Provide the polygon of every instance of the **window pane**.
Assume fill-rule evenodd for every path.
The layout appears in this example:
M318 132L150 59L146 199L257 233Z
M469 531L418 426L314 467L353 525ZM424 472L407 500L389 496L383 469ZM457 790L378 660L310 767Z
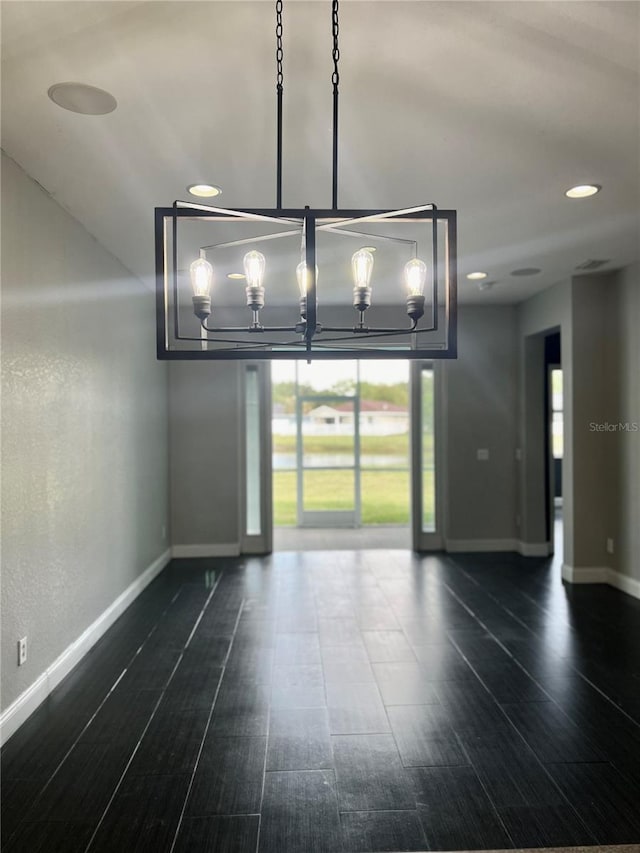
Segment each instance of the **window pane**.
M360 366L360 435L361 465L363 469L382 468L404 469L409 467L409 366L407 362L394 363L382 361L374 363L363 362ZM407 491L406 500L410 499Z
M552 450L554 459L563 459L563 412L553 412L552 417Z
M273 522L275 526L295 526L297 522L297 473L294 465L294 470L273 470L273 511L274 515Z
M563 375L561 369L555 369L551 371L552 391L552 409L554 412L563 410Z
M258 370L254 367L248 367L246 376L246 535L260 535L262 531L261 526L261 499L260 490L261 468L260 448L259 391Z
M355 464L355 432L354 403L339 398L334 400L325 398L320 404L305 403L302 420L302 463L304 468L353 468Z
M349 511L355 508L355 475L353 470L346 469L342 470L305 470L303 476L303 506L305 511Z
M434 435L434 375L433 368L421 370L421 399L422 403L421 418L421 445L422 467L422 531L427 532L435 532L436 528L435 507L435 458Z
M409 495L410 487L408 470L383 470L363 470L361 474L361 505L362 523L366 525L390 524L407 525L410 519L409 502Z

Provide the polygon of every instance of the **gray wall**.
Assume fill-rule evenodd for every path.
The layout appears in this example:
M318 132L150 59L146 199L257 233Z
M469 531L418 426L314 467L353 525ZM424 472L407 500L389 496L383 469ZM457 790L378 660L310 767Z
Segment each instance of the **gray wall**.
M174 547L213 545L231 551L240 547L240 521L241 417L240 382L242 364L206 362L173 362L170 366L170 446L172 541Z
M638 544L640 491L638 433L601 434L589 429L592 422L640 421L638 340L640 276L637 268L617 274L576 278L561 283L516 306L460 306L458 360L442 363L444 450L444 537L449 543L518 542L537 548L546 542L544 423L544 332L561 330L565 399L564 515L565 525L564 563L573 568L612 567L638 578ZM177 363L171 365L171 473L173 542L180 546L213 545L237 549L240 538L240 497L239 488L241 416L240 365ZM616 540L616 554L606 555L606 537ZM478 462L475 451L488 448L489 462ZM516 447L522 450L521 462L515 459Z
M640 264L620 271L613 291L615 296L608 332L607 370L612 398L608 420L612 423L637 424L640 428ZM636 432L617 431L599 434L602 442L612 445L613 455L611 474L618 499L612 510L610 520L610 535L614 538L615 552L609 559L611 568L640 582L640 430Z
M616 273L606 275L573 277L573 327L571 361L572 376L573 444L573 567L608 567L611 561L606 549L606 538L612 535L611 523L619 507L619 497L611 477L614 466L614 445L611 434L592 430L592 425L614 420L616 416L616 406L609 389L616 376L607 366L608 322L617 302Z
M536 541L544 528L544 474L542 382L543 359L542 334L556 328L561 330L564 386L564 450L563 473L564 564L573 569L613 569L633 577L640 577L637 558L640 524L640 433L595 430L593 424L640 423L640 359L638 330L640 326L640 275L637 267L595 276L578 276L543 292L517 307L520 356L520 439L524 453L519 475L519 497L524 541ZM615 554L607 554L606 539L614 538Z
M561 333L564 403L563 510L564 520L564 562L573 566L573 458L573 324L573 286L571 281L565 281L540 293L517 306L519 375L519 444L523 456L518 466L518 507L521 540L527 544L537 544L546 542L545 469L547 462L544 449L544 333L557 328Z
M462 306L459 311L458 360L442 363L445 448L443 497L445 522L444 536L448 540L513 540L516 536L516 474L515 453L517 433L517 356L516 315L514 306ZM477 461L477 449L489 450L489 461Z
M169 546L162 534L168 523L167 370L155 360L154 296L11 160L3 156L2 163L2 606L2 708L6 708ZM29 648L27 665L17 668L16 642L26 634Z
M517 429L516 407L517 351L515 309L511 306L461 306L459 329L459 359L442 365L446 444L445 461L445 538L457 540L512 540L515 534L516 474L514 458ZM238 550L241 531L240 483L242 418L241 379L242 364L175 362L170 365L170 415L172 543L183 555ZM489 462L477 462L476 449L487 448L491 453ZM384 314L380 322L392 322Z

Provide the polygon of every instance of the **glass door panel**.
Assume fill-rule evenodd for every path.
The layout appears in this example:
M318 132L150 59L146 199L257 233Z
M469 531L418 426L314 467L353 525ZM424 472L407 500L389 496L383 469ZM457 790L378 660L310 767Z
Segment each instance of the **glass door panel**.
M409 364L405 361L360 361L359 380L361 496L361 512L363 525L409 526L410 521L410 464L409 443L410 429Z
M436 529L436 500L435 477L435 440L434 417L434 372L432 367L425 367L420 371L421 419L421 464L422 494L422 532L434 533Z
M436 409L438 378L432 364L426 363L417 363L412 366L412 410L415 414L412 421L413 539L414 550L436 550L442 548L442 540L438 496L438 485L437 464L439 448Z
M302 526L325 527L354 527L359 525L359 469L357 464L359 443L358 400L352 396L314 395L298 397L297 408L298 440L297 444L298 464L298 524Z

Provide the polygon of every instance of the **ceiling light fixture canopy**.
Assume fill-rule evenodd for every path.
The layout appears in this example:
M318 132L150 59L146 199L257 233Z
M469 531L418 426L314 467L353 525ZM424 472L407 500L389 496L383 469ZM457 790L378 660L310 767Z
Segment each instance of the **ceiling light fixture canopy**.
M171 208L155 208L157 288L158 357L162 359L297 359L394 358L431 359L456 357L457 302L456 297L456 211L439 209L432 203L396 210L341 209L338 205L339 33L339 0L331 1L333 118L332 153L332 204L330 208L283 208L282 199L283 83L283 1L276 0L276 208L235 210L176 200ZM235 270L243 263L246 303L241 305L237 288L223 286L226 279L242 277ZM323 300L323 324L318 311L318 283L321 278L331 296ZM206 195L206 189L218 190L214 185L190 185L190 194ZM347 295L349 265L352 279L351 305L336 294ZM242 313L250 310L250 323L242 322ZM344 312L356 310L355 319L347 320ZM272 316L273 322L263 323L263 314ZM369 316L384 323L368 324Z

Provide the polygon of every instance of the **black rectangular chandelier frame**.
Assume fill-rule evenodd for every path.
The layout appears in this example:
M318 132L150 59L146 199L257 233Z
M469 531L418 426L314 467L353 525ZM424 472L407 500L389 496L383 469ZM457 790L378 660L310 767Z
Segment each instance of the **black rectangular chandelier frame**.
M439 210L432 204L403 210L303 209L259 209L233 210L177 201L171 207L155 208L157 359L168 360L381 359L451 359L457 357L457 279L456 210ZM203 319L199 337L185 334L180 323L180 294L178 260L178 222L190 220L216 223L237 221L279 223L290 230L292 225L302 236L302 256L308 272L308 280L305 316L288 326L261 326L254 311L254 322L246 326L207 326ZM316 233L320 230L357 237L360 232L348 230L359 224L424 222L431 229L430 300L425 316L411 319L405 328L370 327L364 324L362 311L359 322L349 326L322 326L318 314L316 270ZM445 339L421 345L420 335L441 331ZM438 258L439 224L445 225L442 264ZM394 337L410 336L411 346L394 347ZM258 241L273 239L296 232L289 231L254 238ZM194 344L192 348L174 347L174 341ZM377 234L368 236L378 240L399 239ZM439 317L439 298L442 294L442 318Z

